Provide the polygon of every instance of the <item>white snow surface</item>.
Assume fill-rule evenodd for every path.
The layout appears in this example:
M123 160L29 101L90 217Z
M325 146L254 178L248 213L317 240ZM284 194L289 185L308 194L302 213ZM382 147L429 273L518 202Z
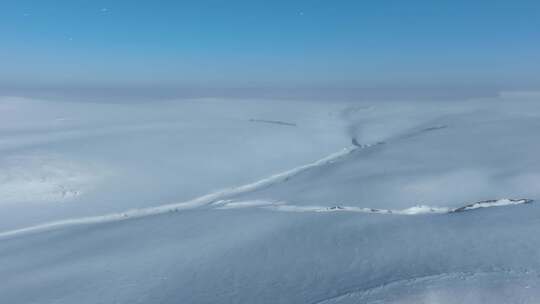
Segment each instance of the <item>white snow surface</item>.
M28 155L21 157L7 157L1 160L3 169L0 173L0 195L2 204L36 204L50 202L68 202L91 190L92 184L97 184L102 177L95 173L92 168L88 168L52 155ZM102 170L102 174L105 174L106 170Z
M345 102L205 99L151 102L120 101L116 103L62 102L0 96L0 303L45 303L404 303L535 303L540 295L540 245L539 224L540 170L540 104L536 95L504 94L497 98L438 102L389 101L381 102Z

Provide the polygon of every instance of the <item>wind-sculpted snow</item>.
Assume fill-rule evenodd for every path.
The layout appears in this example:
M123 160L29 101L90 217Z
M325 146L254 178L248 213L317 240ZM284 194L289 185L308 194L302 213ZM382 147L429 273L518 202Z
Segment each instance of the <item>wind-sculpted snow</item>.
M399 280L368 289L349 292L336 297L315 303L318 304L394 303L399 304L416 304L421 303L430 304L434 303L441 304L476 303L535 303L540 295L538 273L534 271L522 270L500 270L496 271L489 271L445 273ZM515 301L516 297L521 301ZM499 291L502 287L503 292Z
M164 103L110 104L0 101L0 280L0 302L13 304L176 303L306 303L337 304L368 303L494 303L536 303L540 295L540 240L538 215L540 174L538 141L540 104L536 101L476 100L441 103L403 102L268 102L209 100Z
M463 212L483 208L508 206L532 203L532 199L499 199L480 202L475 203L456 208L448 207L438 207L422 205L418 205L403 209L385 209L348 206L344 206L340 205L327 207L323 206L317 206L291 205L281 201L275 202L261 200L247 201L221 201L214 203L220 209L256 208L287 212L315 212L319 213L334 212L346 212L376 214L401 215L441 214L446 214Z

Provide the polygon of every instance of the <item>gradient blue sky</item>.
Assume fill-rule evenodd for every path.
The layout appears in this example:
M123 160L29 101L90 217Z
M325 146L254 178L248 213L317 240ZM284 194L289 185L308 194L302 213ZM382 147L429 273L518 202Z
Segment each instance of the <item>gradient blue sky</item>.
M232 1L179 0L172 1L26 0L1 0L0 5L0 86L197 86L201 87L314 86L344 87L409 86L486 86L537 87L540 83L540 0L488 1L434 1L317 1Z

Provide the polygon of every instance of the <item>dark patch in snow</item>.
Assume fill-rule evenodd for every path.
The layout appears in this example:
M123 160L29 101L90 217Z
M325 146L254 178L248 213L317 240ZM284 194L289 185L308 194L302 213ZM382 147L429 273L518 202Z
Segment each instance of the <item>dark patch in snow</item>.
M437 130L444 129L448 127L447 125L440 125L438 126L434 126L422 129L421 131L424 132L434 131Z
M281 125L288 126L292 126L296 127L297 125L296 123L292 123L288 122L274 120L256 119L251 119L248 121L252 122L261 123L265 123Z
M466 205L455 209L450 212L452 213L456 213L474 210L477 209L491 207L496 207L512 205L525 204L533 203L533 199L502 199L500 200L489 200L481 201Z
M359 148L366 148L374 146L379 145L385 144L385 142L381 141L382 142L377 142L374 144L363 144L359 143L355 137L352 137L351 140L352 145L353 145Z
M329 207L328 210L345 210L345 208L341 206L332 206L334 207Z

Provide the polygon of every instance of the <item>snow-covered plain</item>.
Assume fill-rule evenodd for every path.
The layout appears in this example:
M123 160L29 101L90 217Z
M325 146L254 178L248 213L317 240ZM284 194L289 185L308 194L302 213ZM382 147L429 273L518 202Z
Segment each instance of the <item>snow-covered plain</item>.
M540 197L540 104L537 95L502 94L499 98L436 102L423 101L345 102L205 99L176 101L103 103L46 101L9 97L0 97L0 303L392 303L535 303L540 296L540 205L534 202Z

